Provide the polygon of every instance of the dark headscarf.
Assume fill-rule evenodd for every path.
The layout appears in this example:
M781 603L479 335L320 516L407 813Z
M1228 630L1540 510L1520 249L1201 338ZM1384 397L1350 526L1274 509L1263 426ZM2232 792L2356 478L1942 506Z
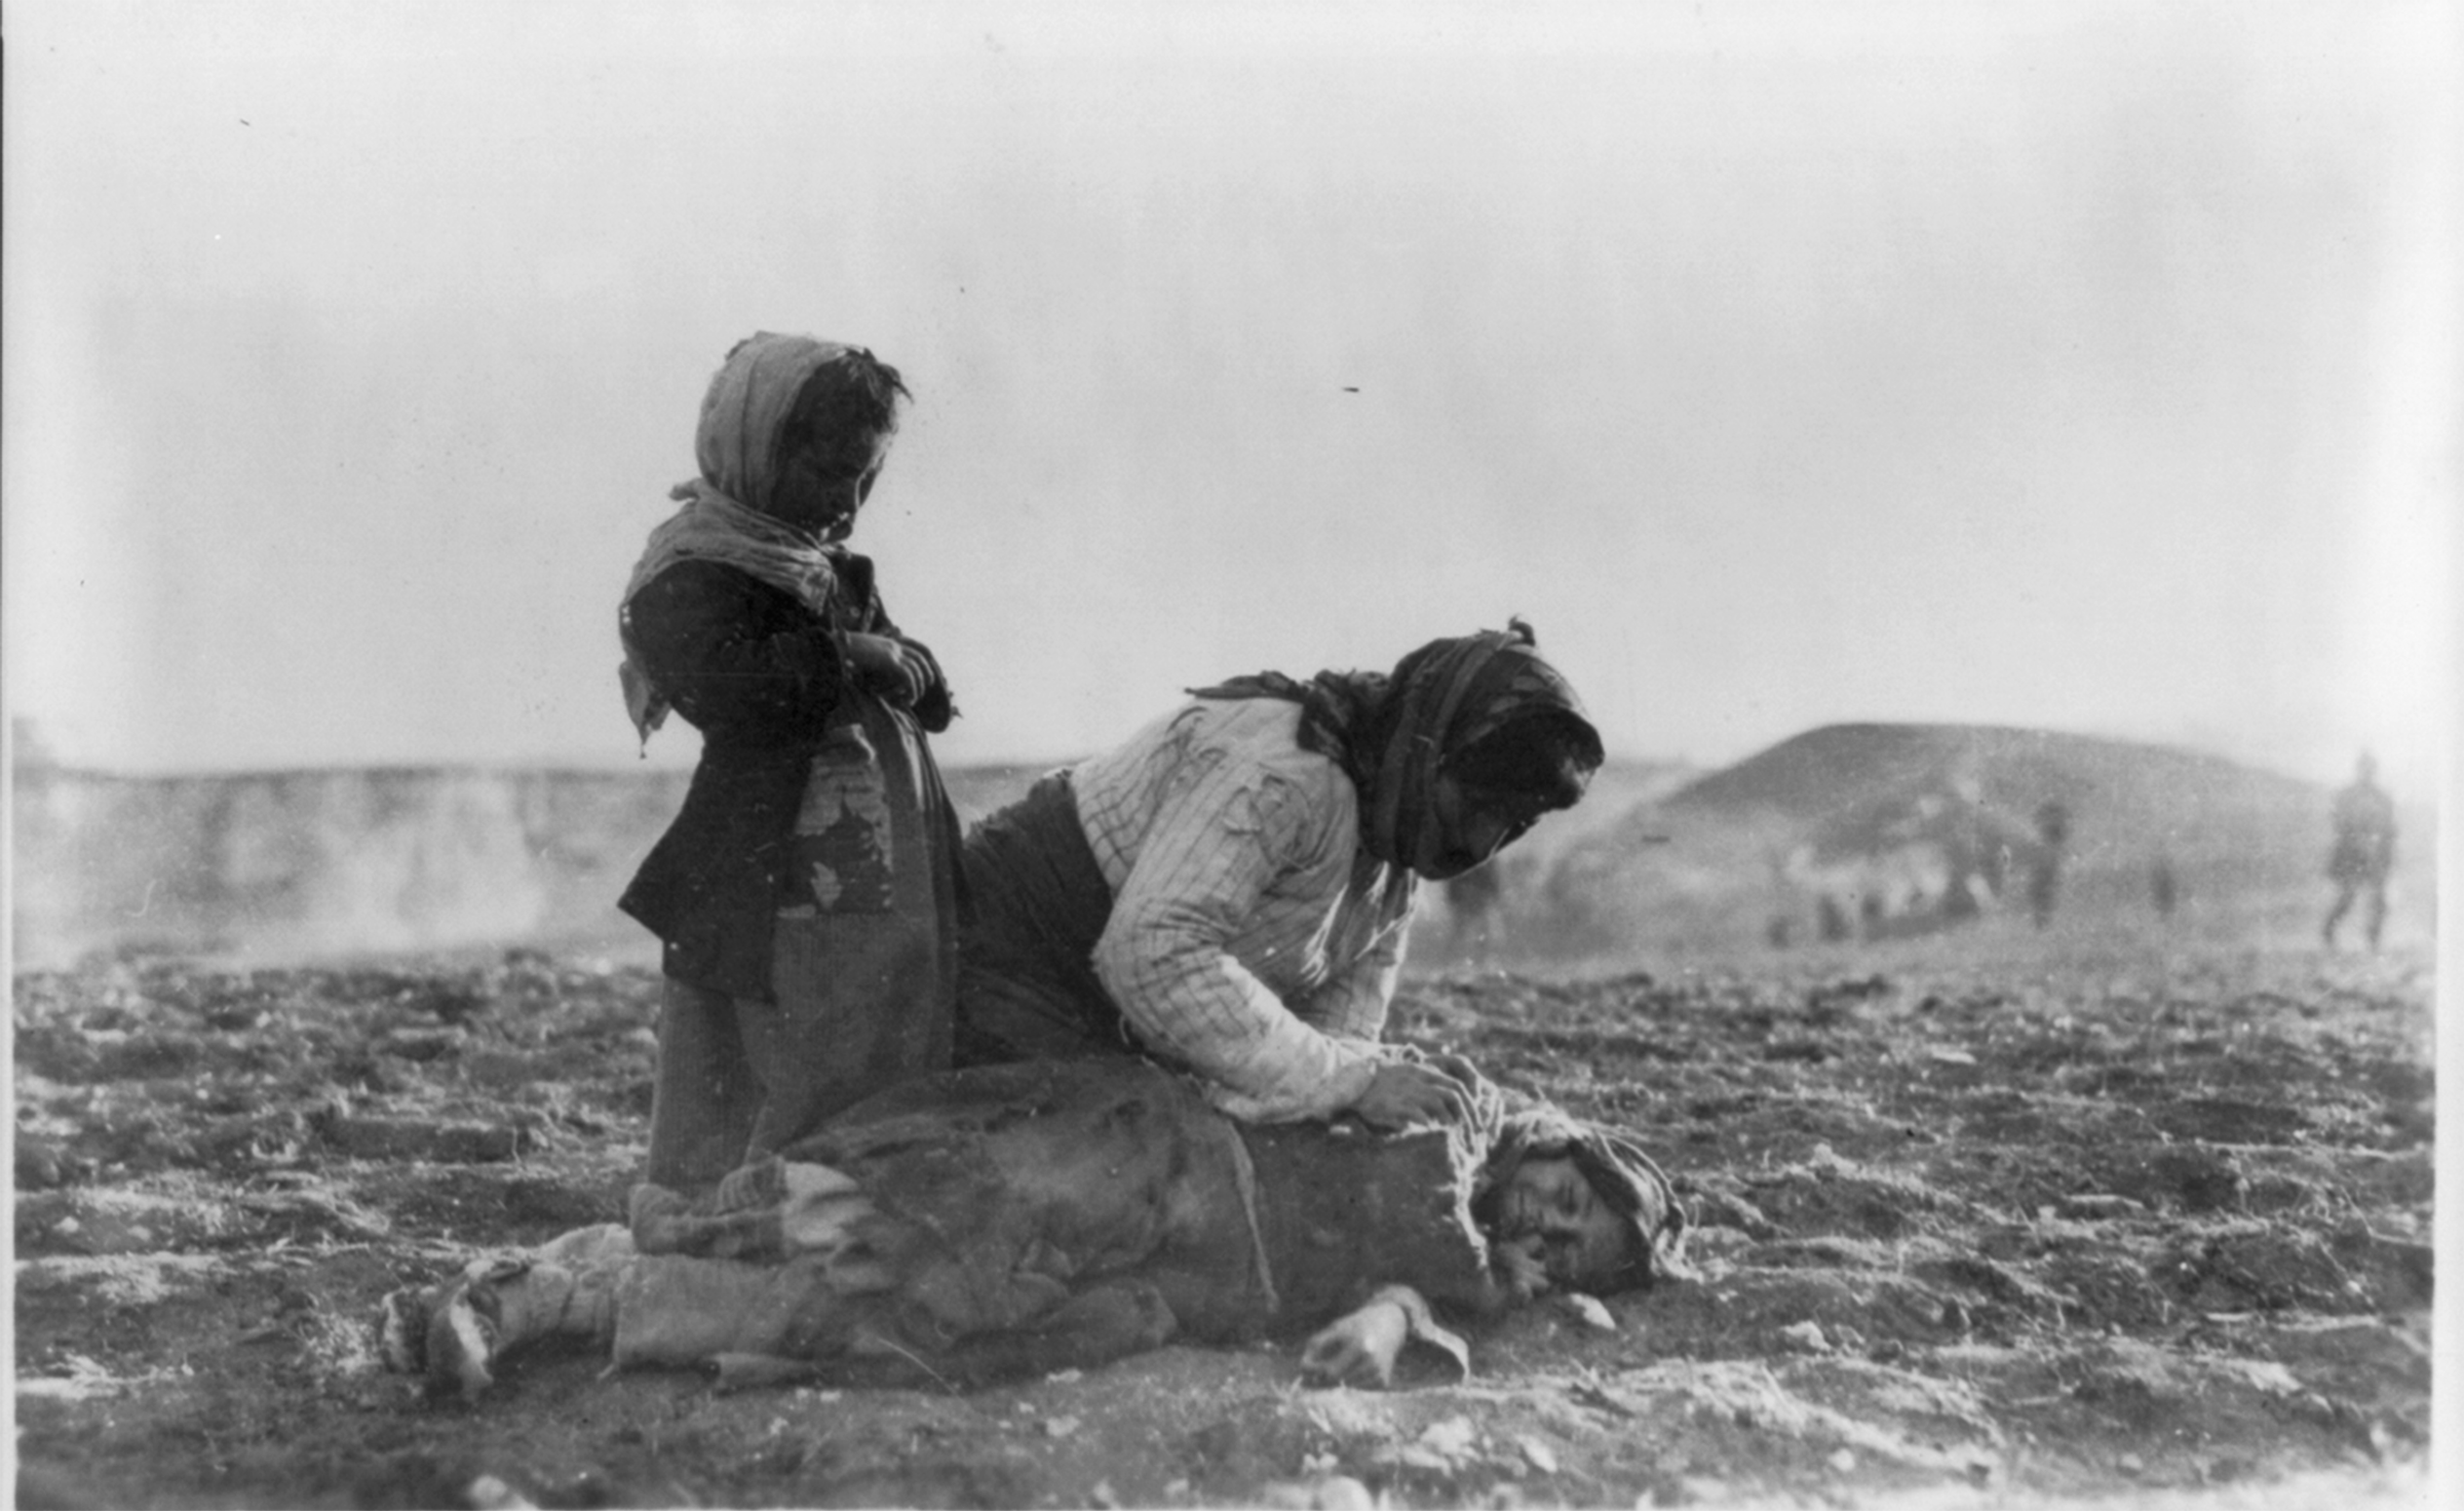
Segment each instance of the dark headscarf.
M1531 627L1516 618L1507 630L1434 640L1405 655L1390 674L1324 671L1304 682L1273 671L1190 690L1197 697L1219 699L1270 697L1297 702L1302 710L1298 741L1302 749L1333 758L1357 789L1364 841L1372 854L1389 865L1407 866L1418 852L1421 827L1432 819L1431 792L1446 758L1525 718L1541 716L1572 733L1587 770L1598 766L1602 753L1599 738L1568 681L1539 654Z
M1472 1206L1475 1217L1486 1230L1493 1224L1498 1194L1526 1158L1569 1157L1602 1201L1631 1226L1630 1264L1593 1289L1602 1294L1644 1288L1659 1279L1693 1279L1695 1272L1681 1253L1690 1217L1666 1174L1637 1144L1622 1134L1578 1120L1553 1107L1541 1106L1506 1113L1482 1173Z

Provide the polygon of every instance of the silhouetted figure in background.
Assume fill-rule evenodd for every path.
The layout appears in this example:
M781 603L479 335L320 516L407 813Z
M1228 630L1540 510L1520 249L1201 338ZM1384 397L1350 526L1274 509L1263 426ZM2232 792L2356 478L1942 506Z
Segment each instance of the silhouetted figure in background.
M1962 923L1978 917L2000 885L1995 850L1987 834L1980 785L1974 773L1964 773L1953 781L1943 799L1936 838L1942 852L1946 876L1937 907L1944 923Z
M2066 805L2058 799L2050 799L2040 804L2033 815L2038 844L2031 857L2027 886L2027 895L2032 920L2038 929L2048 927L2058 900L2060 873L2070 828L2070 818Z
M2160 920L2169 922L2176 907L2179 899L2178 878L2169 851L2160 848L2151 865L2150 874L2151 902Z
M2394 854L2397 822L2391 797L2375 783L2375 759L2366 751L2358 759L2354 781L2336 794L2333 811L2334 836L2327 872L2338 890L2323 925L2323 942L2330 949L2335 949L2338 926L2358 896L2366 892L2368 902L2365 924L2367 940L2371 949L2378 948L2387 910L2387 885Z

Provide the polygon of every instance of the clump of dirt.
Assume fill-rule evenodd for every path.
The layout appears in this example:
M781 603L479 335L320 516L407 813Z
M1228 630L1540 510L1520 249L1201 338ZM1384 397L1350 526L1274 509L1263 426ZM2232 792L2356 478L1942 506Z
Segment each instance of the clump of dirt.
M1395 1015L1401 1038L1470 1055L1501 1080L1635 1130L1690 1192L1702 1280L1613 1299L1603 1313L1544 1302L1477 1337L1472 1378L1381 1392L1302 1390L1290 1350L1169 1348L1106 1368L977 1392L770 1390L722 1395L694 1374L605 1375L597 1357L549 1351L520 1364L483 1408L429 1404L376 1367L366 1323L379 1296L471 1257L619 1216L643 1135L658 987L653 974L520 952L491 964L238 971L163 958L16 979L19 1498L26 1505L1393 1505L1843 1503L1915 1493L2013 1500L2165 1493L2226 1500L2270 1487L2321 1504L2414 1491L2429 1433L2433 1094L2429 973L2419 958L2210 952L1956 960L1909 953L1775 956L1720 972L1566 980L1459 975L1410 982Z

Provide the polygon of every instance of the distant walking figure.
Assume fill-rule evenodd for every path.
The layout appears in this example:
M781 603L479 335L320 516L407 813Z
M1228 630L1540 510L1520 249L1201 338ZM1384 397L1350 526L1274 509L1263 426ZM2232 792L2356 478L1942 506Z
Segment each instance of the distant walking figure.
M2321 930L2326 948L2335 949L2337 929L2359 894L2367 892L2368 903L2365 923L2367 941L2373 950L2378 947L2387 911L2387 884L2394 854L2396 823L2392 799L2375 782L2376 765L2373 756L2365 751L2358 759L2354 781L2336 794L2333 811L2334 835L2327 872L2338 890Z
M2063 853L2069 834L2070 819L2066 805L2057 799L2048 799L2035 810L2034 821L2038 842L2030 863L2026 893L2032 918L2037 929L2047 927L2055 910Z

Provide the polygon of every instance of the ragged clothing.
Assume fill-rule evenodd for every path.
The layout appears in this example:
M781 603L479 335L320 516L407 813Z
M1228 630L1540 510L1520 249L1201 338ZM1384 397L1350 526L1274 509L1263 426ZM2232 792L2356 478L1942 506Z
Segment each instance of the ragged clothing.
M909 708L867 687L849 657L851 635L899 639L932 662L889 618L869 561L768 513L785 465L781 439L806 383L852 349L808 338L764 333L740 344L711 384L696 438L701 476L672 490L681 507L653 531L624 592L619 618L626 709L645 740L671 710L700 730L703 751L679 811L618 902L662 941L665 987L647 1177L663 1183L703 1184L793 1138L889 1080L947 1067L956 976L956 925L962 898L958 824L927 742L954 712L938 669Z
M938 681L913 712L898 708L858 686L839 645L846 633L896 635L865 557L832 551L826 610L731 563L681 559L641 584L626 601L623 627L630 662L703 737L703 752L680 811L621 897L619 906L662 939L668 975L741 998L771 995L773 920L785 910L882 910L902 905L883 888L907 877L925 917L955 907L958 826L924 737L948 726L948 689ZM850 816L869 833L830 830ZM837 861L827 876L812 868Z
M633 1227L641 1250L769 1261L822 1253L842 1269L873 1265L897 1299L889 1314L905 1345L943 1352L975 1336L1027 1328L1071 1295L1110 1283L1151 1285L1170 1308L1177 1333L1222 1341L1317 1324L1384 1282L1411 1285L1438 1303L1483 1310L1497 1299L1471 1204L1499 1102L1489 1092L1477 1125L1380 1137L1350 1126L1243 1127L1209 1106L1190 1079L1133 1059L998 1065L921 1079L869 1100L764 1165L741 1172L703 1203L646 1189L635 1194Z
M695 1195L644 1185L634 1194L630 1223L570 1234L529 1260L482 1260L473 1266L507 1345L558 1329L610 1338L619 1365L722 1365L739 1372L797 1361L857 1383L923 1379L974 1384L1022 1372L1096 1364L1177 1337L1215 1342L1283 1335L1319 1325L1387 1286L1403 1285L1456 1314L1486 1315L1509 1301L1473 1211L1501 1103L1484 1081L1472 1083L1473 1124L1386 1136L1348 1126L1242 1127L1210 1106L1189 1079L1129 1057L984 1067L912 1080L844 1112L822 1131Z
M390 1297L380 1343L388 1364L474 1393L486 1387L496 1352L554 1333L611 1341L619 1365L718 1365L724 1378L745 1384L818 1375L839 1382L978 1384L1021 1374L1096 1365L1176 1337L1222 1342L1298 1333L1403 1288L1413 1332L1464 1363L1461 1347L1428 1310L1478 1320L1519 1298L1496 1258L1497 1203L1522 1159L1571 1157L1631 1233L1630 1268L1604 1278L1617 1291L1681 1275L1686 1216L1658 1166L1623 1138L1536 1105L1518 1108L1460 1061L1438 1063L1467 1089L1468 1122L1382 1136L1351 1123L1241 1126L1211 1107L1187 1078L1127 1056L974 1068L922 1078L865 1101L812 1136L697 1194L637 1187L629 1224L579 1230L524 1258L481 1259L443 1289Z

